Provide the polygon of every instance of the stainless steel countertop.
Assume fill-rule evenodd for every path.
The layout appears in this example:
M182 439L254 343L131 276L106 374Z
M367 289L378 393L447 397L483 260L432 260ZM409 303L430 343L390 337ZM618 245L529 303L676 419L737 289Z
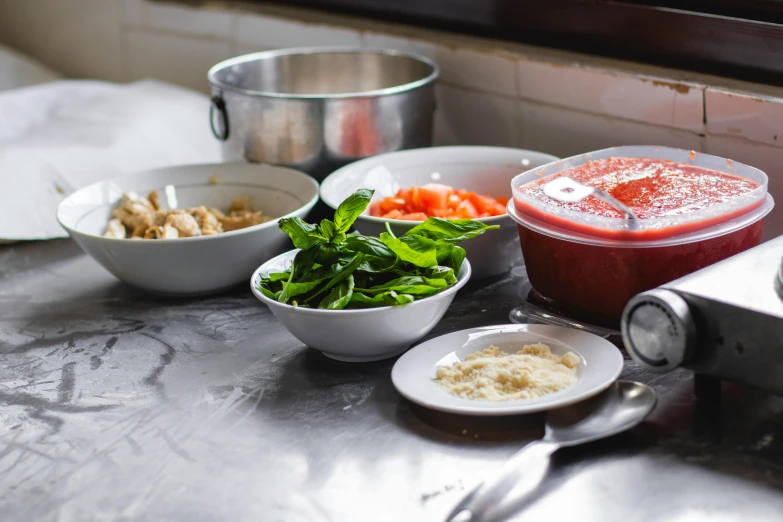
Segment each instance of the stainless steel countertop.
M393 361L355 365L330 361L292 338L246 288L210 298L173 300L150 296L118 282L67 240L0 247L0 521L164 520L169 521L440 521L468 490L526 441L542 434L542 416L478 419L435 413L411 405L394 391L389 375ZM526 502L514 520L646 521L783 520L783 398L725 383L722 403L694 400L692 375L682 369L666 375L648 374L628 360L622 377L652 384L660 401L649 421L632 432L557 455L538 493ZM431 336L469 327L505 323L516 298L517 279L513 277L467 285Z

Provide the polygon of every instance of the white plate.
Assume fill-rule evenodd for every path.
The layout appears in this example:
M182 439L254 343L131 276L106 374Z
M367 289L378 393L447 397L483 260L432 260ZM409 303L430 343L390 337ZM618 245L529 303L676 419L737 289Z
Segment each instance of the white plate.
M394 366L392 372L392 380L399 393L411 401L428 408L451 413L481 416L492 416L526 414L558 408L584 400L597 394L609 387L618 378L623 366L622 353L610 342L595 335L575 329L549 325L503 325L468 329L441 336L420 344L401 356ZM500 401L493 401L459 398L448 393L437 385L434 380L436 369L462 360L468 355L493 345L508 353L516 353L524 344L546 343L555 354L562 355L570 351L578 355L581 359L576 382L566 389L537 398Z

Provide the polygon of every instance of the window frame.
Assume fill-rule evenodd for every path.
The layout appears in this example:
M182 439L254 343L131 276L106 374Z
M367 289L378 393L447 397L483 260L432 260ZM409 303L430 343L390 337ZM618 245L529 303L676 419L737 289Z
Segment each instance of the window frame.
M684 0L545 0L358 0L283 0L277 2L432 28L623 59L771 84L783 84L783 1L776 5L774 0L746 0L741 7L732 0ZM710 4L711 13L668 7L675 4L691 6L694 10Z

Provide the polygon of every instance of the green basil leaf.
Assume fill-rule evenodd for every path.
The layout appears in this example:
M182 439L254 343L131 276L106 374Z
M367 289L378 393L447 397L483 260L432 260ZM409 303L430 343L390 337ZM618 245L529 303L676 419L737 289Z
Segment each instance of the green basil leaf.
M351 300L354 286L354 279L352 275L349 275L337 285L333 287L331 291L319 304L318 308L323 308L335 310L339 310L345 308Z
M446 288L439 288L424 284L407 284L405 285L397 285L393 287L378 290L368 289L360 289L361 292L371 296L390 291L394 291L400 294L406 294L414 296L418 299L426 298L439 293Z
M500 229L498 225L489 226L482 222L468 219L458 220L448 220L436 217L432 217L427 220L407 231L403 237L417 235L423 236L433 240L441 240L454 243L472 238L482 234L488 230Z
M290 271L285 271L287 272L277 272L269 274L268 275L265 279L266 280L270 281L275 282L283 280L287 280L290 276Z
M305 302L308 302L329 290L353 273L362 262L364 258L364 254L359 253L351 259L351 261L342 267L320 290L308 298Z
M346 233L350 228L358 217L362 214L368 205L374 193L374 190L364 189L359 189L340 204L335 212L334 219L334 223L338 232Z
M458 271L465 257L465 251L460 247L452 243L441 240L435 242L438 265L451 268L456 272Z
M307 250L303 250L298 253L295 259L294 265L296 268L296 280L300 281L308 277L309 273L319 268L319 266L327 266L335 264L343 258L350 259L350 253L345 251L340 245L334 245L326 243L317 245Z
M315 289L318 285L322 284L322 281L313 281L302 283L298 283L294 282L290 283L283 283L283 293L287 296L287 301L299 295L305 294Z
M444 266L438 266L427 269L425 272L425 277L431 279L443 279L450 285L456 283L457 279L455 275L455 272L452 268Z
M395 306L408 304L414 302L415 298L409 294L399 294L395 291L391 291L369 296L354 290L350 303L350 307L364 308L388 306Z
M380 234L380 240L393 252L402 260L420 267L426 268L438 265L437 254L437 246L435 242L421 236L411 236L404 238L397 239L390 233L385 232Z
M298 217L287 218L281 219L279 223L279 228L289 235L295 247L303 250L307 250L317 244L325 242L324 238L313 237L311 234L316 230L316 226L305 222Z
M379 257L396 257L394 252L378 238L366 236L347 236L345 244L345 248L353 252L361 252L367 255Z
M317 267L305 273L298 279L297 283L321 282L335 276L343 266L340 262L328 265L317 265Z
M442 264L453 269L454 273L458 273L466 256L466 253L464 249L456 245L452 245L452 248L449 253L448 258L444 260Z
M324 218L317 227L315 232L311 233L311 237L316 237L325 240L326 242L341 243L345 240L345 235L343 231L338 230L334 222Z
M370 296L364 294L355 290L353 291L350 303L351 307L367 308L389 306L393 306L387 299L389 294L388 292Z
M397 305L403 305L408 304L414 302L415 297L409 294L399 294L394 291L390 291L389 296L394 299Z
M393 270L397 267L399 258L396 255L390 258L386 257L378 257L366 255L364 260L357 270L358 271L366 272L372 274L379 274L389 272Z
M270 299L275 300L277 300L277 296L276 293L269 289L268 289L263 283L258 286L258 290L265 296Z
M404 293L419 296L426 296L435 294L451 285L444 279L432 279L421 276L404 276L392 280L380 285L369 288L357 288L357 290L368 295L372 295L392 290L398 293Z
M277 298L279 302L284 303L288 302L292 296L286 292L287 285L289 285L293 282L295 271L296 273L297 260L304 250L297 253L291 266L289 277L287 281L281 281L283 288L282 292L279 293ZM296 287L290 287L292 291Z

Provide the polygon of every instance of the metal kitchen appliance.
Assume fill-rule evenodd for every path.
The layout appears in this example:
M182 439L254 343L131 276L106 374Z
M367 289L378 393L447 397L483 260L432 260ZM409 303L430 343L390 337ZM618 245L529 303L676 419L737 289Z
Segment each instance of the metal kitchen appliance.
M681 365L699 374L733 381L775 393L783 393L783 264L783 236L751 249L657 288L637 295L629 302L624 311L621 326L623 341L628 352L634 360L653 371L668 372Z
M434 83L438 76L438 68L431 60L418 55L390 50L346 47L314 47L266 51L237 57L217 64L207 73L212 89L211 123L213 134L221 141L224 161L247 161L289 166L306 172L319 180L338 168L357 159L399 150L431 146L435 104Z

